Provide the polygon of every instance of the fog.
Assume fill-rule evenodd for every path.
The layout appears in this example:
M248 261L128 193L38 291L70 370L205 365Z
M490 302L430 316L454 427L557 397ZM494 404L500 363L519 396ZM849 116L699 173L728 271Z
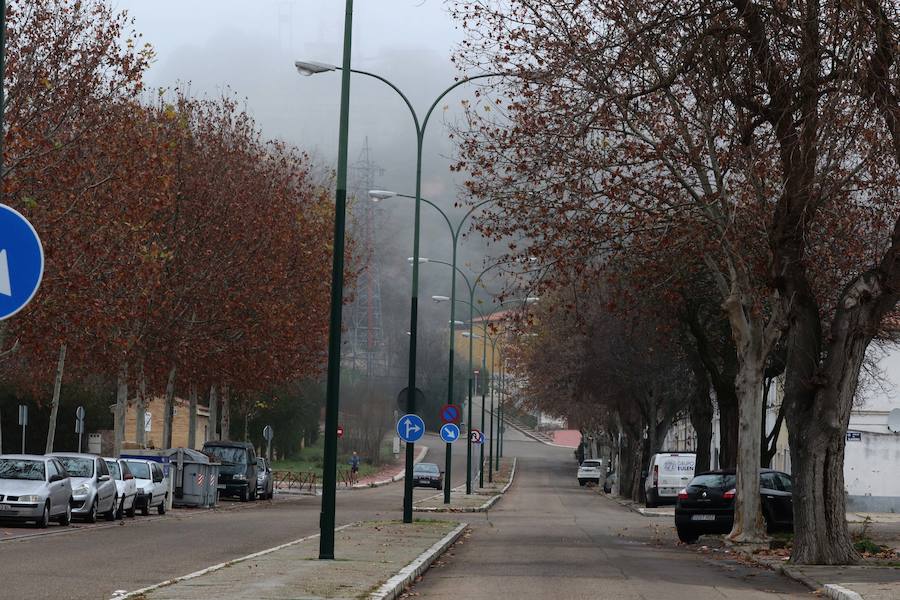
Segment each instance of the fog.
M339 72L300 77L292 65L297 58L340 65L345 3L338 0L311 0L239 2L232 0L120 0L114 5L134 17L134 26L156 50L156 59L145 79L151 88L188 85L193 95L214 97L226 93L241 97L267 137L283 139L311 153L327 170L335 169L340 85ZM382 75L402 89L422 118L433 100L459 76L449 59L462 34L441 1L434 0L357 0L354 14L352 66ZM380 169L374 187L414 194L415 158L415 133L409 111L398 95L382 83L368 77L354 76L351 83L350 164L356 163L367 140L373 161ZM412 202L395 198L379 205L376 251L380 260L385 337L402 340L408 325L410 270L405 258L412 255ZM463 180L450 173L453 151L446 127L461 117L461 102L473 94L463 86L440 103L428 127L423 155L423 195L445 209L457 221L465 211L453 208ZM450 295L450 268L423 264L420 285L420 328L445 328L450 306L427 301L433 294ZM445 221L428 206L423 206L421 256L450 261L451 255L450 235ZM476 234L460 242L460 265L468 264L479 272L489 249ZM503 284L495 281L490 284L497 291Z

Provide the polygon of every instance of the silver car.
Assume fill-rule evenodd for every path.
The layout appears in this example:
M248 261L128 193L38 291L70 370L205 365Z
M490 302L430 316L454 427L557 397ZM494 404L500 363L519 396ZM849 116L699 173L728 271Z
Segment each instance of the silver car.
M49 455L59 459L71 479L72 493L72 513L74 517L83 519L91 523L96 522L98 514L103 514L107 521L115 520L118 502L118 495L115 481L111 477L108 468L104 460L96 455L72 453L54 453Z
M266 459L262 457L257 457L257 485L258 497L261 499L272 499L274 494L274 477L270 465Z
M34 521L38 527L46 527L50 520L57 519L60 525L67 526L71 521L71 507L72 489L70 480L62 464L55 458L36 455L0 455L0 518L24 521Z

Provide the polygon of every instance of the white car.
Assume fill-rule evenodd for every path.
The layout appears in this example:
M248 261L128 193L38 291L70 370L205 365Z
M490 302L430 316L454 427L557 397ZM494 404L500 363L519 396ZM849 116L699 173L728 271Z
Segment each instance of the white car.
M119 504L116 515L118 519L122 519L124 514L130 517L135 517L135 505L137 488L135 479L124 459L104 458L110 473L111 477L115 480L119 499Z
M123 460L133 474L137 490L135 507L140 509L143 516L149 515L150 508L156 506L159 515L165 514L168 489L168 481L164 474L160 464L151 460L127 458Z
M577 478L580 485L584 486L588 483L593 483L600 486L601 481L605 476L605 472L603 463L603 459L585 459L578 468Z

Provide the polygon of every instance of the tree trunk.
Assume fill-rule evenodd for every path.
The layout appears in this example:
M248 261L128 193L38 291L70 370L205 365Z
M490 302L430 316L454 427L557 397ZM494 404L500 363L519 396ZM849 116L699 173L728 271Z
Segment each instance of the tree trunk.
M147 404L146 395L146 381L143 362L141 362L140 379L138 386L138 391L136 403L135 442L141 448L146 448L146 423L145 425Z
M720 433L719 456L719 468L735 468L737 464L738 444L738 431L739 427L737 394L732 391L724 391L717 388L717 404L719 412L719 427Z
M197 406L198 402L198 395L196 383L191 382L189 390L189 415L188 438L188 447L192 449L196 449Z
M121 455L124 440L125 418L125 412L128 396L128 366L127 362L123 362L119 370L117 377L117 387L116 402L114 410L114 443L113 456L117 457Z
M51 405L51 409L45 453L50 454L53 450L58 412L60 398L61 382L63 376L67 346L64 342L60 347L58 363L54 384Z
M173 421L176 368L174 365L170 371L167 383L164 404L164 413L163 436L162 444L164 449L168 449L172 447L172 441Z
M222 403L221 426L221 439L225 441L230 440L230 417L231 413L230 398L230 391L227 383L223 383L222 388Z
M208 440L214 441L219 439L217 430L218 422L218 398L216 385L214 384L210 387L209 399L209 423Z
M712 420L713 416L712 403L707 389L704 396L703 390L698 390L690 406L690 420L697 437L695 473L699 473L710 470L712 431Z
M738 543L761 543L766 541L765 524L762 515L759 488L759 474L761 415L759 407L762 402L762 361L753 359L758 357L747 356L739 367L736 387L739 403L738 456L736 472L736 484L737 494L735 499L734 524L728 540Z

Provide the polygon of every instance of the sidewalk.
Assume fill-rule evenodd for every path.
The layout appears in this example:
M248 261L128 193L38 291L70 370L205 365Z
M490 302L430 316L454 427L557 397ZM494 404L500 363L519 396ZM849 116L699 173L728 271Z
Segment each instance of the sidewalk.
M467 524L448 521L423 520L406 525L395 521L359 523L337 529L335 537L335 560L318 561L319 535L312 536L147 588L116 596L113 600L221 600L255 598L279 599L316 598L395 598L445 550L464 534Z

